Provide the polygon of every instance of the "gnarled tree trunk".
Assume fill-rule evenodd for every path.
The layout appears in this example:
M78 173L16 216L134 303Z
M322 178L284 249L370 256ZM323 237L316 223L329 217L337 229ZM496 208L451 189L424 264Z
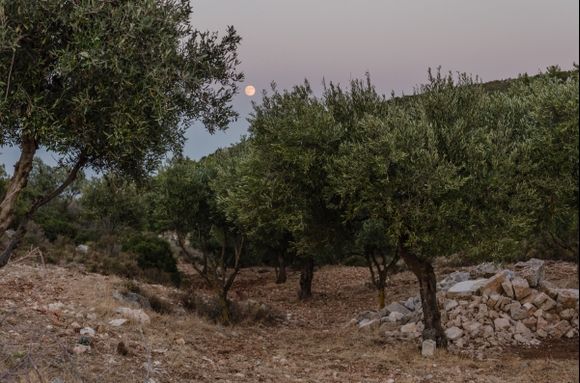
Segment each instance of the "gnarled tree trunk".
M14 168L14 173L7 185L6 192L0 204L0 234L4 233L13 221L13 210L21 191L23 190L27 183L29 175L33 165L33 161L37 148L37 142L32 138L23 138L21 145L21 152L20 157Z
M437 347L446 348L448 341L441 323L441 317L437 302L436 291L436 277L432 265L428 262L418 257L404 245L404 240L399 245L399 255L405 262L409 268L416 276L419 282L420 288L420 293L423 311L423 318L425 327L422 334L423 340L430 339L436 342Z
M22 219L16 231L9 244L0 254L0 268L6 266L10 259L13 252L23 238L27 228L28 223L39 208L45 205L59 195L76 179L78 174L87 162L87 158L82 152L79 156L77 161L70 171L66 179L56 188L34 202Z
M312 257L309 257L304 260L304 262L300 277L300 286L299 297L302 301L308 299L312 297L312 289L311 289L313 277L314 269L314 261Z

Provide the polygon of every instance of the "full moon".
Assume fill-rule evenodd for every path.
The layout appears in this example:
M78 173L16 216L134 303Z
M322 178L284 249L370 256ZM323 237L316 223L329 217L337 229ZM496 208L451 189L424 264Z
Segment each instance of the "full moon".
M255 94L256 90L254 86L250 85L249 85L245 87L244 91L246 95L251 97L252 96Z

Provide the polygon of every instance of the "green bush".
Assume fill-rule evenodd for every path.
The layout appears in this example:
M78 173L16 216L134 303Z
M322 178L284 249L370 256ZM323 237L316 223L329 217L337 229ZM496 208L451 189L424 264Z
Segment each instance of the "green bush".
M44 232L45 236L50 242L54 242L59 236L70 238L75 238L77 234L77 229L74 223L69 220L64 219L60 217L38 217L35 221L37 222Z
M168 276L171 282L177 286L181 283L181 278L177 268L177 264L168 242L160 238L149 235L136 235L123 244L123 251L131 252L137 255L137 264L144 272L145 278L164 283L165 275Z

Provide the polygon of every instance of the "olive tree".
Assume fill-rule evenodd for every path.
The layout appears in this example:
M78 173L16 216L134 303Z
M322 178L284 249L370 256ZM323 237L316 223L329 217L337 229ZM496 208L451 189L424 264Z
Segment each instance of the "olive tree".
M363 255L370 273L371 282L377 291L378 308L383 308L385 304L385 291L388 275L393 269L398 259L396 244L392 243L386 234L384 221L371 215L369 211L360 211L356 214L350 214L345 209L348 205L343 203L341 194L331 186L328 191L329 206L338 211L342 217L346 242L354 242L354 251ZM370 116L377 118L387 117L391 100L387 100L385 96L378 93L373 85L369 73L365 78L352 80L347 88L331 83L324 88L323 101L325 106L333 116L335 123L341 128L336 130L342 147L348 142L360 142L365 140L366 130L358 128L362 121ZM327 164L330 175L330 185L336 170L335 163L332 159ZM336 158L338 149L332 154L332 158Z
M241 75L235 70L238 63L236 50L240 40L231 26L224 35L194 30L190 20L191 9L188 0L100 1L69 1L51 0L39 2L0 0L0 145L20 146L20 156L0 203L0 232L7 230L13 219L13 209L21 191L26 185L34 156L39 148L47 149L59 158L60 164L69 168L68 177L55 189L49 190L31 206L27 219L40 207L62 192L75 178L82 169L113 172L136 178L148 173L168 151L180 152L188 120L200 119L210 131L224 128L235 115L229 104ZM5 251L1 258L0 265L5 265L11 252Z
M526 138L526 144L516 177L525 183L528 192L520 200L521 209L526 209L531 217L531 236L529 246L563 255L569 259L578 260L579 156L579 86L577 69L571 72L565 78L551 66L546 74L541 75L531 81L520 81L510 91L509 97L518 101L526 111L526 123L522 128Z
M250 121L250 145L244 181L246 203L241 206L241 219L252 223L264 233L275 232L281 238L288 234L295 252L302 263L299 296L303 300L311 297L315 258L334 253L342 228L339 214L328 205L326 166L329 157L338 147L339 126L335 124L332 116L321 101L314 96L309 84L305 83L288 91L278 92L274 86L271 95L264 95L261 105L256 105Z
M154 182L153 191L153 201L155 208L156 226L158 230L169 230L175 233L182 252L196 271L216 294L220 305L220 322L227 324L231 322L230 304L228 294L240 270L242 253L246 239L243 231L237 223L234 211L230 209L226 214L225 208L229 206L228 191L236 180L237 154L234 150L221 150L197 162L187 159L178 159L159 173Z
M501 122L490 98L477 83L463 74L456 80L438 73L430 78L430 82L419 89L415 97L389 102L388 111L383 117L368 116L359 123L360 139L344 141L335 160L333 178L335 188L342 198L341 202L347 217L368 216L381 222L389 243L394 244L399 255L418 279L425 323L424 338L436 340L438 346L446 346L447 342L441 323L436 296L436 279L432 263L433 257L449 255L491 237L512 221L507 209L497 203L509 203L508 190L502 186L507 174L503 171L515 168L509 164L510 157L516 150L517 143L509 140L512 128L510 114Z

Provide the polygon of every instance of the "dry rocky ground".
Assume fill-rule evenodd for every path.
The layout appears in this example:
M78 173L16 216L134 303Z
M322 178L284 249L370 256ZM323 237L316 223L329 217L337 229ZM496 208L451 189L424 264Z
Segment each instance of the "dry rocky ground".
M251 299L263 303L284 314L284 320L274 324L244 323L230 328L216 325L185 311L180 305L177 290L157 285L142 285L142 288L171 303L172 313L160 314L120 300L118 293L127 282L117 277L86 273L78 269L13 263L0 270L0 382L124 382L391 382L578 382L578 338L542 339L541 346L508 345L502 348L489 349L478 359L455 352L437 351L431 359L422 357L418 338L392 339L379 332L358 331L350 319L375 306L376 294L367 284L368 272L365 268L343 267L324 267L315 273L313 300L304 303L296 299L298 273L291 273L287 284L275 285L273 269L244 269L232 292L232 297L237 300ZM560 288L578 288L577 266L562 262L546 262L545 279ZM417 283L410 272L401 272L391 278L387 292L387 302L400 301L417 294ZM439 265L439 279L457 269ZM202 286L194 280L193 286Z

